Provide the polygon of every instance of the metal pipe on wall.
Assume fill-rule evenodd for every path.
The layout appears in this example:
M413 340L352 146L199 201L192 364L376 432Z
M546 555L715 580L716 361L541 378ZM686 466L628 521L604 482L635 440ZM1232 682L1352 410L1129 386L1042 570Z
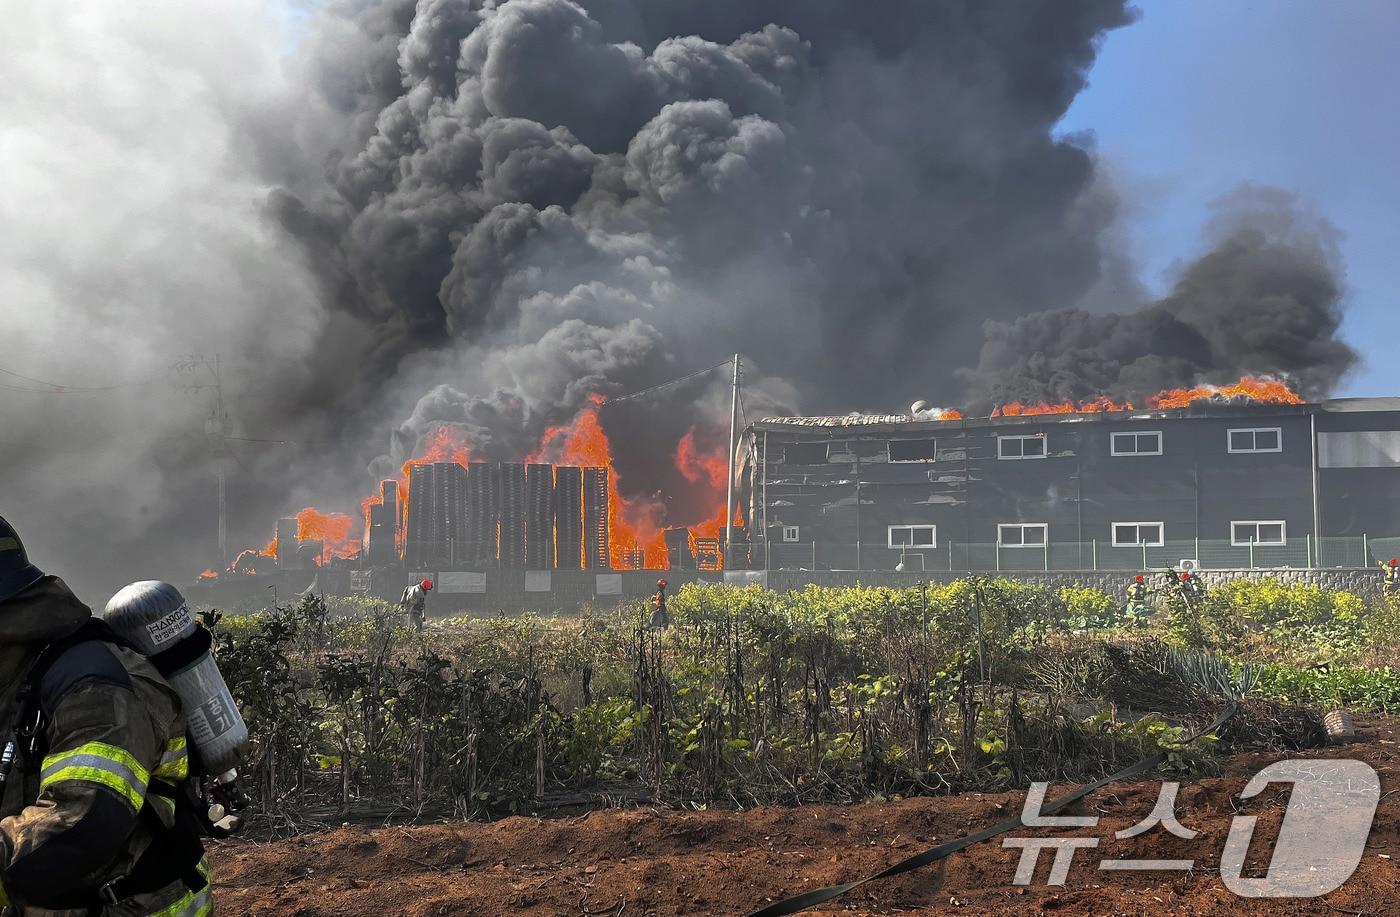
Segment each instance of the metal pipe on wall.
M1313 513L1313 540L1321 545L1320 518L1319 485L1320 472L1319 463L1318 437L1315 411L1310 414L1312 503ZM1310 548L1309 553L1309 567L1313 564L1312 552Z

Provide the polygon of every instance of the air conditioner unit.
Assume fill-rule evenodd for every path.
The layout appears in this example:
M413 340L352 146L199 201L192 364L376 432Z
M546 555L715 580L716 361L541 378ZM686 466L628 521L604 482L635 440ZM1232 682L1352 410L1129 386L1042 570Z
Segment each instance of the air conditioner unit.
M1193 572L1197 570L1199 566L1198 560L1194 559L1180 559L1178 566L1179 571L1188 571Z

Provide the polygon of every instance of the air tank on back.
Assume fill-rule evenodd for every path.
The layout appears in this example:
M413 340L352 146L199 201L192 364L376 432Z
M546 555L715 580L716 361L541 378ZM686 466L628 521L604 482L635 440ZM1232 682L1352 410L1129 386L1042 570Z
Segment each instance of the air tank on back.
M247 746L250 734L210 651L211 637L206 629L198 627L185 599L173 585L158 581L141 581L126 586L109 600L102 617L116 633L149 658L182 699L191 738L205 773L226 780L239 764Z

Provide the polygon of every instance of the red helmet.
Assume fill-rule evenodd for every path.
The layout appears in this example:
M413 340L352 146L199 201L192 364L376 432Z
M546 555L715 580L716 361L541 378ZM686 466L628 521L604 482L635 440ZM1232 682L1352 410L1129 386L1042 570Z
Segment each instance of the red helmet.
M1144 583L1145 579L1143 575L1140 574L1135 576L1135 582L1140 583Z
M668 584L665 579L658 579L657 584L658 588L665 588Z
M420 582L421 588L426 591L431 591L433 588L433 583L430 579L426 579Z
M1191 573L1188 571L1183 571L1179 577L1184 581L1189 581L1191 578Z
M1400 565L1400 559L1392 558L1388 561L1390 566L1395 566Z

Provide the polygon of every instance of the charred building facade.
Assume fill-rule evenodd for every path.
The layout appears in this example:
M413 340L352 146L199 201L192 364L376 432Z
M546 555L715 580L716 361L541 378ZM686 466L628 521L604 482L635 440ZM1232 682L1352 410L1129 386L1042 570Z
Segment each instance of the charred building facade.
M1316 404L1274 405L1201 402L1185 409L923 421L904 415L778 418L756 422L746 432L742 476L748 518L755 523L750 566L766 569L909 570L1128 569L1194 563L1206 567L1365 566L1400 549L1400 399L1344 399Z

